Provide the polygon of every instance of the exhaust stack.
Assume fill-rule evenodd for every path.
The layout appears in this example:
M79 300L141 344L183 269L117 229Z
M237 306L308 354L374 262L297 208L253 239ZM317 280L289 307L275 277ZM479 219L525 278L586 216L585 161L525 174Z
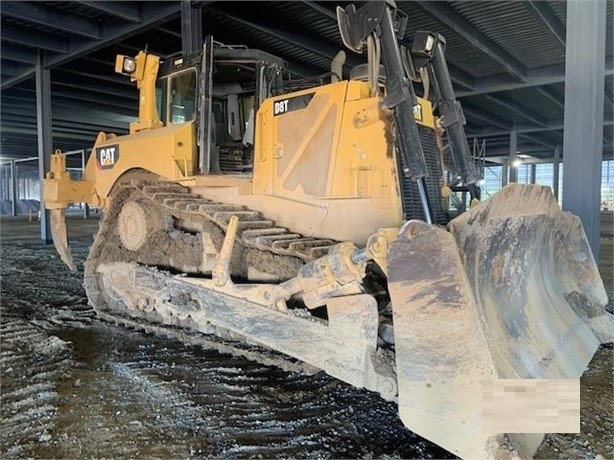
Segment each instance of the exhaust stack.
M343 72L343 66L346 60L346 53L342 50L340 50L333 59L331 63L331 83L335 83L341 81Z

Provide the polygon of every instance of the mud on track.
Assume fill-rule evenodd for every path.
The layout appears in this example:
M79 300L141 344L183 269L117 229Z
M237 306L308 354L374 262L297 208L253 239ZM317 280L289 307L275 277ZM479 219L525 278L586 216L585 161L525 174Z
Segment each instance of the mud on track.
M2 432L0 457L59 457L63 458L152 456L173 458L195 456L271 458L276 457L451 457L448 453L406 430L397 417L395 407L375 394L353 388L321 373L313 376L291 374L275 368L124 329L99 321L89 308L81 284L81 275L69 273L57 258L52 247L41 246L37 241L14 238L3 242L1 250L2 297L1 414ZM72 242L76 260L81 263L86 256L89 238Z
M80 274L67 272L51 247L42 246L33 238L24 238L13 222L3 223L1 248L2 304L0 323L1 430L0 457L112 458L135 457L179 457L202 456L232 458L308 457L341 458L401 457L406 458L449 458L450 454L406 430L397 417L395 406L366 391L358 390L320 373L313 376L296 375L271 367L128 330L99 321L87 305ZM578 435L549 435L538 453L541 458L614 457L612 410L612 345L601 348L582 379L582 433ZM77 262L84 261L91 238L85 235L72 243Z

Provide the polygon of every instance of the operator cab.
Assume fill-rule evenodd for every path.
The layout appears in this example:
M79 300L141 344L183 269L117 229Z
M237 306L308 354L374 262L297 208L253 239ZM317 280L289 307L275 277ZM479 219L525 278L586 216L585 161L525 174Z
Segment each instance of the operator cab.
M167 125L195 122L199 152L199 168L201 173L224 174L251 174L253 168L254 120L256 112L264 99L283 93L282 72L285 68L285 62L281 59L264 52L236 46L226 46L213 41L211 37L206 37L202 50L188 55L179 55L164 62L160 66L156 89L157 110L162 122Z

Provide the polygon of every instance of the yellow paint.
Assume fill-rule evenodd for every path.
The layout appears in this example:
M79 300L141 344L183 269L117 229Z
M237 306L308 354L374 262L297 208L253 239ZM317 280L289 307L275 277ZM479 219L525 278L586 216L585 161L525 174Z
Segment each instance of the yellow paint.
M417 117L415 112L415 118L418 124L423 125L432 129L435 129L434 117L433 115L432 104L427 100L418 97L417 101L420 106L420 113L421 117Z
M43 196L45 203L47 209L60 209L65 208L70 204L76 202L85 202L93 206L101 206L101 201L94 191L94 181L89 180L73 181L69 173L66 168L66 155L62 154L58 149L51 157L50 170L43 181Z
M349 240L364 244L371 233L381 226L399 226L402 219L402 212L392 140L390 135L391 121L379 107L379 99L369 97L368 83L345 81L264 100L257 117L253 178L214 179L210 176L203 176L195 183L194 191L210 199L245 205L260 212L280 225L309 236ZM308 107L274 116L275 102L310 94L314 94Z
M135 169L143 169L149 171L169 180L180 180L193 175L197 162L196 157L195 130L193 121L183 124L173 125L122 136L107 136L100 133L86 167L86 179L95 181L97 193L103 196L107 196L116 180L125 172ZM101 169L97 164L96 149L113 145L119 145L119 158L112 169Z
M403 218L392 132L392 111L381 110L379 98L370 97L368 83L356 81L344 81L270 98L262 103L256 117L253 174L221 175L197 175L198 165L195 122L163 127L145 120L157 120L155 109L155 78L158 62L140 54L137 58L137 69L132 76L140 85L141 95L139 124L131 127L131 134L122 136L100 133L86 167L84 182L55 178L45 182L46 204L48 208L66 207L72 201L92 202L92 196L104 207L114 184L126 172L138 169L148 171L168 180L180 182L202 196L219 201L244 205L263 213L264 217L304 235L353 241L357 244L365 244L368 237L381 227L399 227ZM306 107L274 115L274 103L305 95L312 96ZM418 123L433 128L434 123L431 105L427 100L418 99L419 106L414 113ZM103 169L96 155L97 149L116 147L119 154L114 163L110 159L108 169Z
M159 58L160 57L140 51L134 59L135 63L135 70L131 73L124 72L124 61L131 58L119 54L116 59L115 72L130 76L132 82L136 81L139 92L139 120L130 124L130 132L134 134L139 131L149 129L162 127L163 123L160 120L156 107L156 82L159 65Z

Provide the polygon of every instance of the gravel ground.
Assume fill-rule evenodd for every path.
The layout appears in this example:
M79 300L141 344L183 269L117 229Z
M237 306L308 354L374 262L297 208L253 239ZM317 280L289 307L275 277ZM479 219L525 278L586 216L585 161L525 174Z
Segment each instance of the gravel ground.
M43 246L5 221L1 251L2 298L1 411L2 434L0 457L112 458L139 457L182 458L196 456L231 458L311 457L332 458L450 458L449 453L405 429L397 416L396 407L370 392L353 388L322 373L312 376L295 375L240 358L227 356L117 327L98 320L87 305L80 274L66 272L51 246ZM72 243L77 261L84 261L91 238L83 237Z
M357 458L448 458L452 455L405 429L396 414L396 407L370 392L358 390L325 375L300 376L235 357L231 357L128 330L99 321L87 305L80 273L68 273L59 261L52 246L41 246L36 239L36 224L2 220L1 268L2 288L0 327L1 427L0 454L2 458L28 457L59 458L191 457L254 458L288 457ZM613 348L611 344L601 347L581 379L581 434L548 435L537 454L538 458L614 458L612 394ZM78 238L73 243L77 260L84 261L96 222L70 222Z

